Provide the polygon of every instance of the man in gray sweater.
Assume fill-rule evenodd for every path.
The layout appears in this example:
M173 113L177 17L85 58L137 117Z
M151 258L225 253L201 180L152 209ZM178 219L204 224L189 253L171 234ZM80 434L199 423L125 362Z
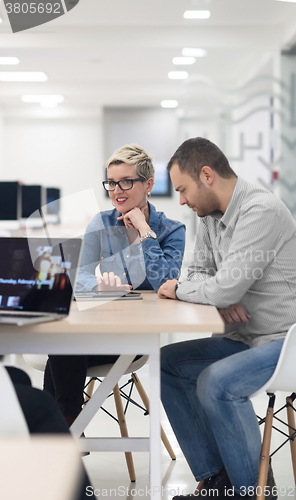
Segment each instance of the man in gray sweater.
M216 145L205 139L197 138L185 141L171 158L168 167L173 185L180 195L180 204L189 206L200 217L193 261L189 267L187 279L180 283L176 280L168 280L158 290L159 297L217 306L226 326L227 334L168 345L162 349L162 398L167 414L184 454L197 481L206 480L201 496L206 497L225 498L227 489L233 488L234 499L251 499L256 498L261 439L258 423L249 397L269 379L275 369L285 336L290 326L296 322L296 223L285 204L271 193L236 176L224 154ZM271 467L267 478L266 499L271 500L277 498ZM184 494L173 498L186 498Z

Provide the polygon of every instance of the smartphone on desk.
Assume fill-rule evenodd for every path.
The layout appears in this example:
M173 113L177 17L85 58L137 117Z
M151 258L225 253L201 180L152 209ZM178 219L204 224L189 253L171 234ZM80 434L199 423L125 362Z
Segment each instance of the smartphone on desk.
M76 292L74 296L74 300L79 301L85 301L92 300L90 301L101 300L142 300L141 293L133 291L118 291L92 291Z

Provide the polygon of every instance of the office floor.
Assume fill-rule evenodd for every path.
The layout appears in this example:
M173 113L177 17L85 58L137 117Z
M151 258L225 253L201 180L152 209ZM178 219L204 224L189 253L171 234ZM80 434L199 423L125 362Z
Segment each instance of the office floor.
M149 453L134 453L134 461L137 479L135 483L130 483L125 460L123 453L92 453L83 460L92 482L95 494L94 498L133 500L140 500L144 498L150 498L149 491ZM163 411L162 412L162 423L177 457L177 461L172 461L162 445L162 500L170 500L178 491L183 490L187 493L192 493L196 487L196 483L184 458ZM296 500L290 456L289 444L284 446L273 458L273 468L276 481L279 491L279 500ZM118 424L101 410L92 421L85 432L86 436L119 436ZM131 405L128 410L127 419L130 436L149 436L149 416L145 416L143 411ZM42 387L43 374L26 365L20 356L10 358L13 363L25 369L29 373L35 387ZM256 397L253 401L256 413L263 416L266 409L267 397L264 395ZM147 392L149 393L148 380L148 364L137 372ZM274 432L272 446L274 450L283 441L279 434ZM186 337L177 333L173 338L163 339L163 343L168 341L185 340ZM106 401L105 408L113 412L114 406L113 397ZM277 407L284 403L284 394L278 394ZM133 396L140 403L136 389ZM127 376L123 381L128 380Z

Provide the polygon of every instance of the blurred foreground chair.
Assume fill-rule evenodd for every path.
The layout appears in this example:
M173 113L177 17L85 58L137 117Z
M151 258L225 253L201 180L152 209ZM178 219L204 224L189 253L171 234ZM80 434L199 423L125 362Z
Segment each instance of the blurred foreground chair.
M1 448L0 465L1 472L0 493L0 499L16 500L20 498L20 491L22 500L35 500L40 499L40 491L44 500L71 500L77 489L77 483L81 473L81 460L74 441L70 436L42 436L30 436L27 424L10 376L4 366L0 363L0 393L4 403L1 407L0 418L0 444Z
M269 462L272 455L278 451L285 443L290 442L291 456L295 484L296 486L296 447L295 408L293 404L296 397L296 361L296 324L293 324L289 330L285 339L275 371L269 380L257 391L250 397L254 397L265 390L269 398L267 410L265 418L259 420L259 424L264 424L264 428L262 445L260 458L259 471L257 494L257 500L264 500L264 488L266 485ZM285 441L270 455L271 436L273 427L286 437ZM276 391L283 391L289 394L286 398L286 404L274 412L275 398ZM287 409L287 422L285 422L277 416L283 409ZM275 426L275 420L287 427L287 434Z
M29 437L29 432L27 424L14 388L13 384L9 375L4 366L0 363L0 393L5 404L1 405L0 420L0 437L16 436Z
M125 414L129 404L134 404L145 411L145 414L149 414L149 399L136 373L147 361L149 356L145 355L131 363L131 364L125 372L125 374L131 374L129 381L120 388L118 384L114 387L113 392L110 396L114 396L117 418L113 416L110 412L101 407L107 414L117 421L120 431L122 437L128 437L128 432ZM113 365L111 364L105 364L88 368L87 375L90 379L85 386L85 405L91 397L93 393L95 383L105 377ZM47 355L25 354L23 356L27 364L38 370L44 371L47 359ZM132 452L125 452L125 456L130 479L133 483L136 479L135 469L134 466ZM161 428L161 439L169 454L172 460L177 459L168 439L162 427ZM143 403L145 408L142 408L136 401L132 399L132 389L135 386ZM130 389L128 394L124 393L124 388L130 384ZM122 399L128 402L123 409Z

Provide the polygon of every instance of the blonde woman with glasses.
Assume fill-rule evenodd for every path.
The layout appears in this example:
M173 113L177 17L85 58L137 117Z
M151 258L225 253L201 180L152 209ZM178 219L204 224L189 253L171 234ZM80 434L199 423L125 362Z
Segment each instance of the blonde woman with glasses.
M101 212L94 217L86 229L83 252L77 287L78 291L103 290L158 290L161 285L169 279L178 278L182 262L185 242L185 226L179 222L167 218L163 212L158 212L148 199L154 184L154 169L151 157L140 147L132 144L116 150L106 164L106 180L102 183L114 206L112 210ZM83 402L83 390L88 366L115 362L118 356L49 356L45 373L44 388L54 395L70 426L81 410ZM96 269L99 265L100 276L96 277Z

